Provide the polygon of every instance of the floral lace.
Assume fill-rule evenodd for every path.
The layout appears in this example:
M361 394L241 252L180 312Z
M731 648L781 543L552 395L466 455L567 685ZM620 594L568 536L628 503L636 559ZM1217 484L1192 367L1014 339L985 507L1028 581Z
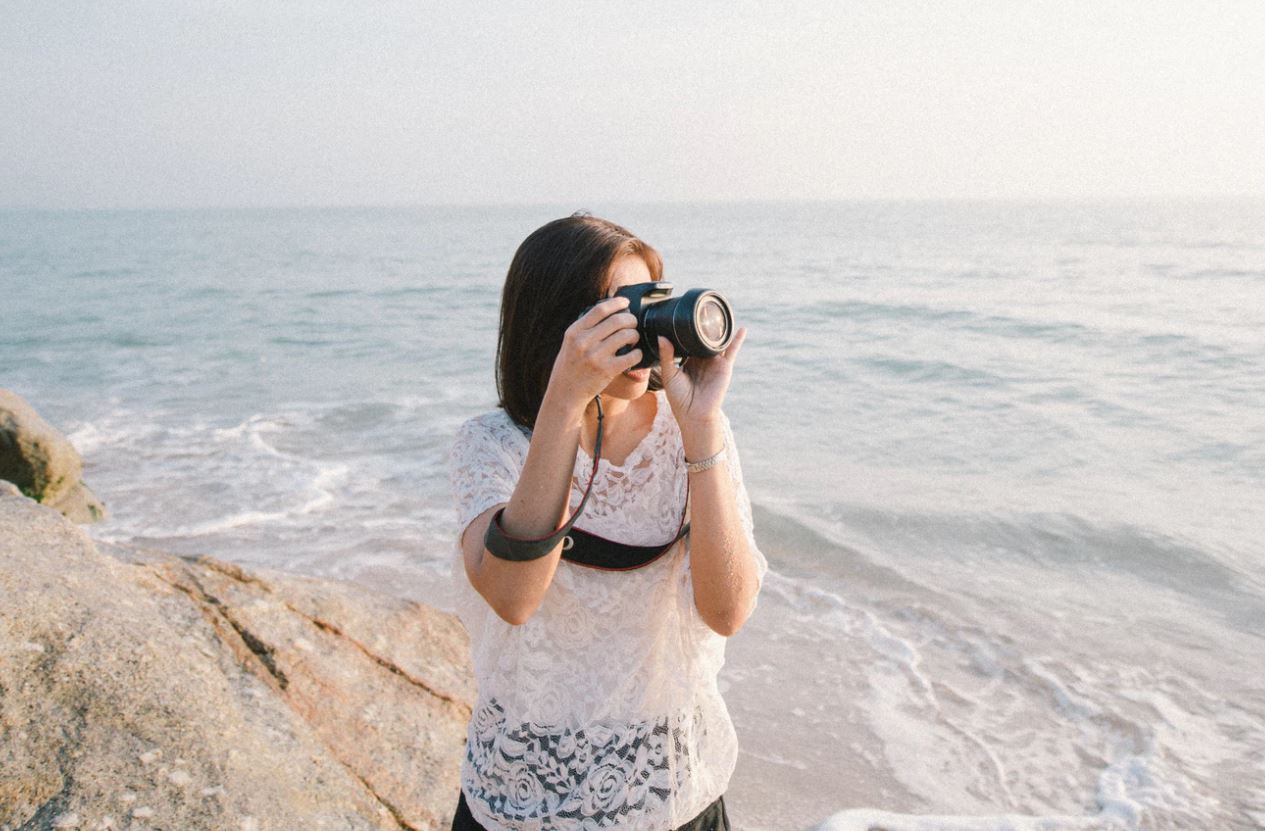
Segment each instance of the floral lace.
M454 546L453 579L457 613L469 632L479 695L468 729L461 781L472 815L490 831L662 831L687 823L725 791L736 761L738 740L716 684L726 642L702 621L693 602L688 536L670 552L640 569L605 572L562 560L537 612L519 627L505 623L467 581L459 542ZM661 390L652 430L619 466L602 459L579 527L635 546L662 543L675 535L686 500L686 474L679 430ZM469 420L459 430L449 460L460 530L493 505L509 502L529 447L529 437L500 409ZM768 564L753 540L751 510L728 420L723 422L740 516L762 581ZM574 510L588 481L593 462L581 449L575 464L570 506Z

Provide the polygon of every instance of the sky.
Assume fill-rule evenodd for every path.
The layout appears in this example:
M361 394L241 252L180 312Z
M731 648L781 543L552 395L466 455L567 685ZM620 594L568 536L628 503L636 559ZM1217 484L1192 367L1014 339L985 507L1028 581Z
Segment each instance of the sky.
M859 199L1036 198L1265 195L1265 2L1109 2L901 2L553 2L450 3L301 0L98 2L0 0L0 207L98 208Z

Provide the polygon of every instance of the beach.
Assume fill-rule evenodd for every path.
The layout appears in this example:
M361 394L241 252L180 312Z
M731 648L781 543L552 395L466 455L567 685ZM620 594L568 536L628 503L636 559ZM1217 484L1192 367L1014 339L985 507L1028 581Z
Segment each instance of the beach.
M542 222L584 206L624 224L661 250L670 282L724 292L749 332L726 404L755 510L756 537L771 566L754 615L729 643L721 683L743 747L726 801L736 828L750 830L1231 829L1265 827L1265 615L1265 421L1265 202L1258 200L1103 200L1083 202L877 202L269 210L0 212L0 281L5 287L0 386L15 390L70 438L109 517L83 528L101 547L152 549L358 584L376 593L448 611L454 522L445 455L459 423L496 405L492 373L500 283L517 242Z

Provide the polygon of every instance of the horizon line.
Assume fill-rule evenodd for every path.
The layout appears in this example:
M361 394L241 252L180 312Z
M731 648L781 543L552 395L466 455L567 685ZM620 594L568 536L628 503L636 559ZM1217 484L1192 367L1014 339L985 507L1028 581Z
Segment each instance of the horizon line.
M684 199L591 199L506 202L432 202L330 203L184 204L113 206L76 206L0 205L0 213L65 213L156 212L322 210L444 209L489 209L552 207L586 203L626 206L772 205L915 203L1026 203L1151 202L1250 201L1265 200L1265 193L1181 193L1164 194L1008 195L793 197L764 198L760 197Z

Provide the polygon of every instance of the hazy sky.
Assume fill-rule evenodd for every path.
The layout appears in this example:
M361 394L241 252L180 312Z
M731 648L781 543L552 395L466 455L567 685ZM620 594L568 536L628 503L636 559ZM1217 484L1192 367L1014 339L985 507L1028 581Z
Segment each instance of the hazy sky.
M1265 2L876 2L450 3L299 0L295 2L80 2L0 0L0 206L75 207L636 201L815 198L1265 194Z

